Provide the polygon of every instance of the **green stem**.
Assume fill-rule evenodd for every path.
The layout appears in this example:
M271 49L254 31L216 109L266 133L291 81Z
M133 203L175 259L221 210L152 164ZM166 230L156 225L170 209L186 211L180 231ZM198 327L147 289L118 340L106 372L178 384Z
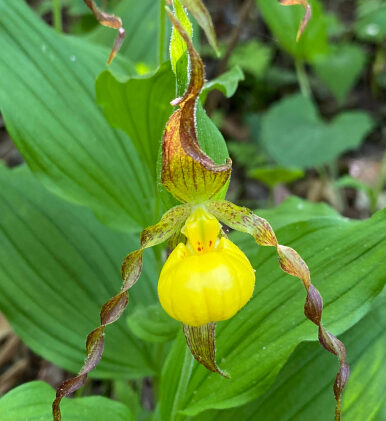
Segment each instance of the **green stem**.
M165 11L165 0L158 0L160 1L160 5L159 26L159 65L161 65L165 58L165 16L166 18Z
M306 98L310 98L311 96L311 90L306 70L304 66L304 62L303 61L299 59L295 59L295 63L296 73L299 85L301 92Z
M335 416L335 421L341 421L341 398L339 398L336 403Z
M346 201L344 196L342 192L339 188L334 187L334 182L338 179L339 175L338 163L337 160L333 160L329 165L330 171L330 184L332 188L334 193L338 211L341 213L343 213L346 207Z
M62 24L61 9L60 0L53 0L53 15L54 27L57 32L62 32Z
M372 191L373 193L373 200L371 208L371 213L375 213L377 209L378 200L379 196L382 192L386 179L386 152L385 152L382 159L381 166L377 178L375 182L375 185Z

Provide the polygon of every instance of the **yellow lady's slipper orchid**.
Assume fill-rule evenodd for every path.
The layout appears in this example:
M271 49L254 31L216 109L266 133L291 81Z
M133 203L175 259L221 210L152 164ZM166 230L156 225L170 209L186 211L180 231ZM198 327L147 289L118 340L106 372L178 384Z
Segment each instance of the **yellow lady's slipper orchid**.
M337 403L335 421L341 421L341 396L350 372L343 343L324 328L322 321L323 302L320 293L312 284L307 265L294 249L279 244L269 223L248 209L220 199L224 196L224 189L231 175L231 160L227 159L224 164L217 164L202 150L197 137L195 116L196 104L204 84L204 65L184 28L171 11L167 9L171 22L186 44L189 58L189 83L184 95L171 103L177 107L167 122L162 142L162 161L161 180L163 185L181 204L168 210L158 223L141 231L141 248L128 254L122 265L122 275L123 283L120 291L102 306L100 314L100 325L89 334L86 342L87 358L78 375L65 381L58 387L53 407L54 421L61 421L60 400L83 386L89 373L98 364L103 352L105 327L119 319L128 303L129 297L128 291L139 278L142 270L142 255L144 250L169 240L172 249L183 233L187 242L180 242L171 253L160 274L158 292L161 305L170 316L182 322L187 343L195 359L209 370L225 377L230 377L217 367L215 356L215 334L216 322L232 318L252 297L255 281L255 273L244 253L228 239L220 234L221 228L219 221L236 230L252 235L260 246L270 246L276 248L281 268L287 273L297 277L302 281L307 292L304 310L306 317L318 326L319 341L324 348L338 357L340 366L334 385L334 392ZM284 5L301 4L307 9L298 34L300 36L311 15L311 9L306 0L279 0ZM106 15L91 8L102 24L110 26L111 22L105 22ZM119 28L121 20L111 17ZM112 53L119 47L119 35ZM92 0L85 0L86 4L95 4Z
M181 232L187 237L187 244L180 243L170 255L161 272L158 287L159 298L162 306L170 316L190 326L200 326L209 323L229 319L247 303L252 295L255 282L255 273L247 257L237 246L225 237L219 238L220 225L217 219L206 211L205 207L197 207L187 220Z

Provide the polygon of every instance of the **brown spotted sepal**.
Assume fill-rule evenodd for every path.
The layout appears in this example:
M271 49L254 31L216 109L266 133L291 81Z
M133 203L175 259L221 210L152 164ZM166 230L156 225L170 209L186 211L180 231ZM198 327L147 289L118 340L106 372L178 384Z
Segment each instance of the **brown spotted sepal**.
M209 371L217 373L226 378L229 378L229 375L218 367L216 363L215 356L216 351L215 346L215 333L216 323L212 322L205 325L199 326L190 326L183 324L183 331L188 345L193 356L198 362L206 367Z
M308 23L311 17L312 13L312 11L311 6L307 0L279 0L279 3L285 6L300 5L304 7L305 13L298 30L296 40L298 42Z
M221 165L215 164L210 157L203 152L198 142L195 118L196 102L204 84L204 67L201 58L195 49L190 38L180 23L169 9L167 10L172 23L187 45L190 63L189 83L185 95L173 101L172 105L180 107L172 115L166 125L162 143L162 168L161 179L163 184L172 195L182 202L201 203L214 197L228 181L231 173L231 160L227 159L226 163Z
M307 294L304 310L306 317L318 326L318 335L319 341L325 349L338 357L340 367L334 385L334 393L336 401L335 421L341 421L341 399L343 390L349 378L350 370L346 360L346 350L344 344L324 328L322 321L323 302L319 291L312 285L308 266L294 249L279 244L274 233L272 228L266 220L256 215L249 209L244 207L240 207L224 200L217 200L207 203L207 210L219 220L231 228L252 235L258 244L264 246L271 246L276 248L281 268L285 272L300 279L305 287Z
M85 383L88 373L94 369L99 362L102 356L104 347L104 330L106 326L118 320L127 306L129 298L128 290L136 283L139 278L142 271L142 254L145 249L157 245L166 241L178 231L190 214L191 208L189 205L181 205L173 208L166 212L158 223L142 231L141 236L141 249L132 252L124 259L121 270L123 283L120 292L103 305L100 312L100 325L88 335L86 343L86 360L78 375L65 381L58 387L55 400L52 407L53 413L53 421L61 421L60 403L63 397L68 396L80 388Z

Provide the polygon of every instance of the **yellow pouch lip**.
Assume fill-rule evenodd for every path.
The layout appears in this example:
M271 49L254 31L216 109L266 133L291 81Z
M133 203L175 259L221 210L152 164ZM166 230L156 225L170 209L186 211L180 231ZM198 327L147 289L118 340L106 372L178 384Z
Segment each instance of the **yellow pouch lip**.
M229 319L247 303L252 296L255 282L255 272L245 254L234 244L229 240L223 237L219 241L215 250L202 254L196 254L183 244L181 242L170 255L161 272L158 287L159 298L162 306L171 317L191 326L198 326L211 322Z

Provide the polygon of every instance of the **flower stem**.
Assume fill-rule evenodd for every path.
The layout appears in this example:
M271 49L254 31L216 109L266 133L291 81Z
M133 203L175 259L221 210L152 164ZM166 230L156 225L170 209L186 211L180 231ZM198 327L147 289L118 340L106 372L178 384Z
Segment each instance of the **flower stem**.
M304 66L304 62L300 59L295 59L295 63L296 73L299 85L301 92L306 98L310 98L311 96L311 90L307 73Z
M165 0L159 0L160 2L159 26L159 66L164 61L165 57Z
M336 405L335 414L335 421L341 421L341 399L340 397L337 401Z
M378 174L373 191L373 202L371 208L371 212L374 213L376 212L379 198L379 196L382 192L386 179L386 152L385 152L382 159L381 163L381 167Z
M62 32L62 24L61 9L60 0L53 0L53 15L54 27L57 32Z

